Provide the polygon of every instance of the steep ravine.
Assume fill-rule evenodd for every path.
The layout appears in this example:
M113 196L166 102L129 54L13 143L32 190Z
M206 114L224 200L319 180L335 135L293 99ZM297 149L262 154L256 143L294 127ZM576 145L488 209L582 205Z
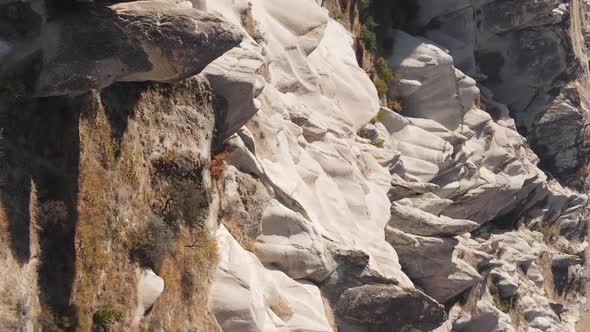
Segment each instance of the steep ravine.
M432 331L436 332L549 331L584 331L588 329L585 305L588 202L587 191L588 113L587 2L575 0L396 1L300 0L93 1L0 0L0 331L290 331L321 332Z

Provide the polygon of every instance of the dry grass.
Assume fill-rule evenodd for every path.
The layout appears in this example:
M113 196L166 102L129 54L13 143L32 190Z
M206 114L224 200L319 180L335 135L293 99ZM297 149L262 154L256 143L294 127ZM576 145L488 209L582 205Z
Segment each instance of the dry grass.
M227 167L227 162L226 160L228 156L228 153L229 152L225 151L218 154L217 154L212 158L211 165L210 169L212 177L216 180L219 181L223 176Z
M372 143L375 147L381 148L385 147L384 146L385 141L384 140L380 138L376 138Z
M376 79L374 82L374 84L377 90L379 97L382 98L386 97L389 90L389 88L388 84L385 80L381 79Z
M542 224L535 230L539 232L543 235L543 238L544 242L548 242L551 238L551 228L546 225Z
M126 184L130 185L131 187L136 188L139 186L139 178L137 172L137 164L142 162L143 158L139 149L134 149L133 153L127 154L122 155L119 161L119 172Z
M207 220L209 211L209 204L207 194L198 182L188 179L173 179L165 189L165 193L167 200L161 214L165 222L177 229L182 222L191 227L202 228Z
M528 331L528 323L521 312L515 312L510 314L511 320L513 324L514 327L520 331L525 330L523 331ZM521 328L521 325L523 329L519 329Z
M357 135L363 138L368 139L369 133L367 129L365 128L361 128L357 133Z
M222 222L233 237L240 245L242 248L251 252L254 252L255 248L255 239L249 236L248 235L235 217L230 216L228 217L224 217Z
M277 294L270 297L268 304L271 310L280 318L285 322L290 320L293 316L293 310L289 303L280 295Z
M108 261L108 256L106 250L106 231L105 233L106 219L107 199L106 194L108 189L105 181L108 177L107 173L97 165L90 161L90 168L82 170L80 185L80 200L79 204L80 216L80 220L77 231L77 248L82 268L85 273L93 274L99 270L105 267Z
M539 268L542 275L544 279L544 283L543 287L545 296L553 301L560 302L564 300L560 296L554 287L554 277L552 269L552 261L550 253L544 253L537 262Z
M111 261L111 256L107 250L108 246L108 239L110 196L113 180L111 170L115 162L115 145L111 135L110 123L100 107L97 112L82 120L80 127L81 143L78 206L79 215L76 227L76 274L75 297L74 301L79 310L78 321L78 328L90 328L93 308L98 291L100 275L109 265Z
M158 327L172 331L186 329L185 323L190 321L193 326L197 326L206 331L215 331L215 329L205 328L211 324L211 316L207 308L208 294L212 276L218 260L218 250L215 238L208 233L192 230L184 226L179 235L177 253L166 257L159 274L164 280L166 288L150 315L157 318L149 323L150 327ZM161 317L183 317L183 321L167 321Z
M191 249L190 261L191 265L200 267L207 266L214 264L218 261L219 256L217 243L214 237L207 231L198 232L196 236L193 236L194 242L185 245L185 247Z
M153 169L157 174L157 176L164 179L168 178L181 179L189 179L193 181L196 181L200 180L201 176L202 167L199 161L195 159L193 155L189 153L181 153L175 150L168 150L162 157L157 159L152 162Z
M131 257L135 259L142 266L152 268L155 272L159 271L162 262L167 256L175 253L177 244L177 236L173 230L164 221L157 217L152 217L144 228L138 231L132 232L129 240Z
M257 31L256 22L252 14L252 7L250 2L249 6L240 13L241 23L242 25L250 36L257 41L259 41L260 37L261 37Z
M361 10L367 10L370 6L371 4L371 0L358 0L359 5Z
M196 294L208 291L208 287L213 270L219 259L218 245L214 237L207 231L202 231L193 235L190 243L185 244L185 257L187 258L181 283L183 296L187 299L191 298Z
M473 252L464 250L459 250L458 253L458 258L462 259L464 261L474 268L477 269L477 258Z
M373 118L371 122L374 123L378 122L382 122L385 118L387 116L387 112L383 109L380 109L375 117Z
M94 312L93 319L93 325L98 329L102 328L104 330L108 331L111 325L115 324L115 323L123 321L125 317L125 312L121 309L110 307L100 307Z
M96 155L102 167L109 170L115 164L115 154L119 149L117 142L112 136L111 126L105 112L98 112L92 122L89 128L90 132L88 136L92 138L96 144L95 146L98 150Z
M397 76L396 75L389 65L385 59L381 58L380 57L377 61L377 70L380 77L387 82L392 82L397 80Z
M389 101L388 106L390 109L398 113L402 113L403 111L403 102L400 98Z
M41 328L45 331L63 331L65 327L65 329L72 327L72 323L68 317L60 317L54 314L54 312L46 305L41 306L38 318L38 323Z
M498 290L494 284L490 281L488 283L488 288L492 297L494 301L494 303L497 309L505 313L509 313L512 310L513 306L514 297L508 298L502 298L500 295Z

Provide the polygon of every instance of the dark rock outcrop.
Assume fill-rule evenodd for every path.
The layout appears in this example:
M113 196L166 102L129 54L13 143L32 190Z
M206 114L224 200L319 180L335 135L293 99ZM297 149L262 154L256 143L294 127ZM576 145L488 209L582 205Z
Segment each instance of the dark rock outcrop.
M199 73L211 62L241 42L242 34L237 28L216 14L207 13L191 8L184 8L167 2L149 1L137 1L103 7L99 4L78 5L71 9L57 12L39 28L38 35L21 41L15 40L7 49L6 61L12 62L34 53L38 61L38 74L32 75L27 83L35 96L76 95L92 89L99 89L119 81L146 81L169 82L181 80Z
M363 285L363 286L347 289L340 297L335 309L337 313L345 320L351 323L355 323L375 327L374 331L409 331L413 329L427 331L437 328L446 318L444 307L428 296L416 290L406 290L394 285Z

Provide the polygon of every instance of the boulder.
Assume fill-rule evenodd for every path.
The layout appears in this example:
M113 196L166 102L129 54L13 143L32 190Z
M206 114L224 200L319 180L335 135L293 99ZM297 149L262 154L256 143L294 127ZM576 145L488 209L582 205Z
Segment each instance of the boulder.
M552 255L552 267L555 268L566 268L570 266L583 264L584 260L578 256L574 255L570 255L561 253L557 253Z
M422 331L429 331L438 327L446 320L446 313L443 306L431 298L416 290L406 290L394 285L364 285L359 287L350 288L343 292L339 299L335 309L340 318L350 323L357 324L384 331L402 331L414 329Z
M411 234L426 236L452 236L472 231L480 227L478 223L468 220L463 220L455 219L444 216L439 216L422 210L416 207L412 206L412 199L405 199L400 201L392 203L391 212L391 217L388 224L390 226ZM439 206L436 210L441 209Z
M139 280L137 286L137 307L135 313L135 320L138 321L143 318L145 312L149 310L157 300L164 290L164 280L153 272L150 268L139 271Z
M288 209L276 201L272 201L265 210L262 219L262 231L255 246L255 253L262 263L266 266L279 269L294 279L307 279L317 282L324 280L335 268L335 264L325 247L320 233L313 224L294 211Z
M262 331L275 332L292 330L326 332L332 331L327 319L320 291L316 286L307 282L297 282L290 278L282 272L269 270L263 266L253 253L244 250L222 225L217 231L216 236L220 250L220 259L214 275L209 295L209 307L223 331L233 332L244 331Z
M453 238L424 237L408 234L391 227L386 227L386 239L392 244L399 256L404 272L430 296L442 303L461 293L482 279L476 269L459 257L464 254L456 248L460 242Z
M510 316L496 308L492 299L487 290L486 293L480 301L478 301L475 307L471 312L462 314L455 322L453 326L454 330L464 332L478 332L482 331L497 332L514 332L515 330L511 323Z
M490 273L492 281L498 290L499 294L502 298L509 298L513 296L518 291L519 287L519 283L517 279L513 277L507 272L499 268L494 268Z
M262 48L246 39L237 47L233 48L211 63L204 69L203 74L210 82L216 93L216 107L217 145L221 143L246 123L257 112L261 105L260 101L256 99L265 86L265 78L258 73L262 73L265 65L262 55Z
M391 188L388 193L389 199L393 202L403 198L421 195L422 194L431 192L440 188L436 185L431 183L427 183L415 181L409 181L403 178L399 174L394 173L391 177Z

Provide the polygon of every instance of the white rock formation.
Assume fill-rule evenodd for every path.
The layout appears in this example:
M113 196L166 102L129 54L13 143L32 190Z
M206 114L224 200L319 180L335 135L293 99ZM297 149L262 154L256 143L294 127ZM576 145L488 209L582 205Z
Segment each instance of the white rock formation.
M572 331L579 314L588 212L588 196L574 190L584 188L583 172L590 146L587 122L590 101L585 37L590 34L584 26L586 6L579 0L420 0L415 23L421 38L398 30L384 31L393 42L392 52L380 55L395 72L387 97L402 100L403 112L397 113L383 106L371 78L359 66L353 45L362 43L323 9L337 0L242 0L142 1L107 4L92 2L76 15L45 0L29 2L0 0L0 35L0 79L10 76L12 67L38 57L30 82L21 82L35 96L59 96L60 103L71 103L69 96L103 88L116 82L183 81L174 85L154 84L153 89L198 95L215 113L200 114L193 104L200 100L155 93L153 98L174 107L160 106L155 102L122 115L122 137L141 124L140 144L157 146L149 159L160 160L173 147L198 157L194 165L204 176L203 187L211 204L205 226L214 231L220 255L211 283L207 310L201 310L211 324L227 332L257 331L356 332L383 331L525 331ZM15 289L0 300L0 329L32 329L37 308L36 260L27 260L38 251L12 247L20 258L0 243L0 265L18 270L21 280L11 274L0 286ZM160 322L146 317L164 290L164 280L149 270L138 271L137 305L131 319L155 329ZM0 97L19 101L19 84L0 85ZM22 13L15 9L27 10L31 31L20 31L21 26L9 23ZM350 0L347 12L355 16L362 2ZM35 228L18 230L25 236L35 236ZM148 183L149 176L138 180L137 188ZM119 123L118 115L109 113L108 120ZM149 112L164 116L152 119Z
M278 268L294 279L307 279L318 282L322 281L335 269L334 262L324 246L319 232L314 225L298 214L275 201L267 207L262 218L262 228L261 233L257 240L255 251L257 256L264 265Z
M216 238L221 249L219 262L210 293L209 303L223 331L312 331L316 332L332 331L326 317L321 295L318 287L309 283L294 281L282 272L265 269L255 255L241 248L222 225L217 232Z
M405 109L403 115L382 108L381 123L366 124L379 110L379 101L373 85L356 63L349 33L327 15L314 0L302 1L295 5L288 1L255 0L250 2L207 1L207 10L216 10L252 36L203 71L213 82L221 76L219 93L231 106L224 108L222 129L230 136L252 114L257 113L228 142L232 149L230 161L238 170L256 175L274 199L260 220L262 227L253 254L244 252L223 228L219 232L221 249L228 252L217 271L211 297L212 310L224 331L292 329L291 323L274 319L262 289L281 280L306 279L319 282L327 297L326 308L337 306L340 296L369 312L381 305L367 300L365 290L379 293L386 299L394 289L383 285L392 284L416 291L413 300L426 294L442 303L455 303L441 329L463 331L511 331L515 322L497 307L502 299L523 299L515 305L531 327L547 331L570 328L576 301L569 314L557 317L542 289L547 281L545 255L554 255L556 267L581 263L573 257L549 249L542 235L525 229L555 226L576 231L587 198L548 181L546 175L537 167L538 159L518 132L506 106L495 101L492 92L454 67L455 55L469 54L458 50L450 54L426 39L394 31L395 48L389 60L400 80L392 86L393 97L403 97ZM335 315L335 325L344 330L363 331L371 327L385 328L384 322L351 315L341 304ZM465 1L437 3L422 1L425 10L420 13L424 21L465 8ZM330 329L328 318L318 306L308 323ZM381 149L355 134L359 129L384 141ZM312 308L292 306L294 318ZM394 328L421 326L413 321L402 321ZM482 99L495 110L492 116L481 108ZM576 247L564 237L557 237L565 249ZM522 311L526 303L539 309L541 314ZM238 257L251 264L238 266L227 263ZM456 302L458 297L468 294L473 305ZM233 84L244 87L244 93L231 93ZM509 224L510 233L498 227L503 221ZM442 315L428 324L443 324ZM227 297L231 289L241 296Z
M137 306L135 314L135 321L138 321L142 319L146 311L153 305L164 290L165 285L164 280L157 275L150 269L143 269L138 272L137 297L138 295Z

